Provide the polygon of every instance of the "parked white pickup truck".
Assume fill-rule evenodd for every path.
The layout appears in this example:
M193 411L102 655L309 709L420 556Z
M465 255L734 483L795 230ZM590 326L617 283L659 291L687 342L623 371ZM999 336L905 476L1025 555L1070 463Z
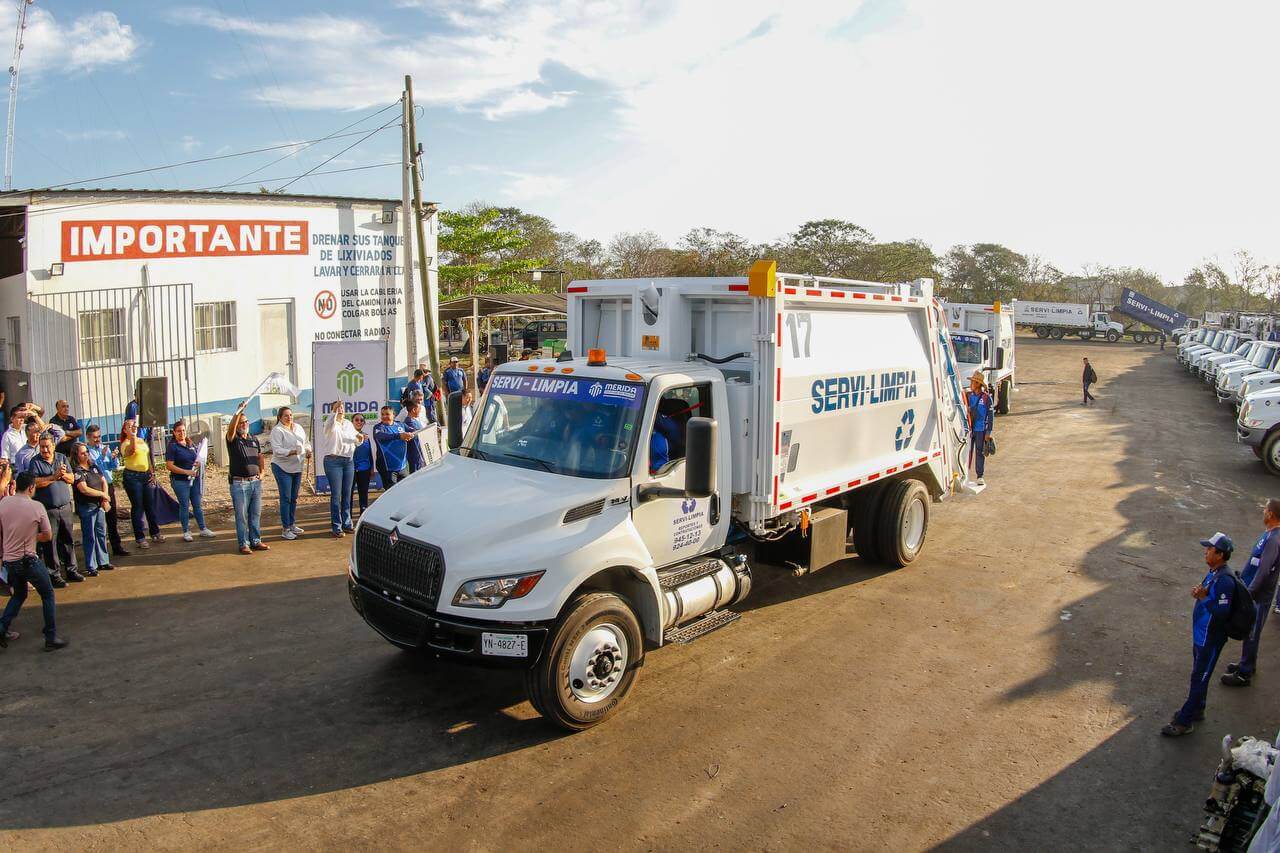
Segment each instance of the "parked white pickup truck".
M503 364L494 373L466 435L450 424L452 452L389 489L361 515L349 561L349 599L366 622L393 645L473 662L523 668L534 708L565 729L583 730L612 716L627 696L649 649L689 641L739 618L732 608L751 592L754 548L803 575L844 558L850 532L861 557L897 568L913 561L925 545L931 503L946 498L964 477L969 430L945 320L927 279L901 285L777 275L771 262L758 262L749 277L576 281L567 288L570 357Z

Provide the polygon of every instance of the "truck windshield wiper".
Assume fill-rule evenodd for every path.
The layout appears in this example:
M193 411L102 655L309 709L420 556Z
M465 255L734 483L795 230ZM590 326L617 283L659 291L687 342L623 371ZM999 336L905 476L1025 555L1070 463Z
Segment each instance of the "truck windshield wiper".
M511 458L529 461L536 463L549 473L556 473L554 469L544 460L535 457L507 452L504 451L503 455Z
M466 450L469 457L479 459L483 461L487 461L487 456L480 450L474 447L462 447Z

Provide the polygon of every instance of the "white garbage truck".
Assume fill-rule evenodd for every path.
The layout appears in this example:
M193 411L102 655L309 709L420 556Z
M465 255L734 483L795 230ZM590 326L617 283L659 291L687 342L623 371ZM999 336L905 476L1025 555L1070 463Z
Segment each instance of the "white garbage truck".
M981 371L994 394L997 414L1008 414L1015 385L1015 346L1016 338L1013 308L1007 304L945 303L943 305L952 342L957 371L965 384L974 371Z
M495 371L466 434L451 428L453 451L388 490L360 518L349 559L349 594L354 608L374 630L398 647L480 664L519 667L536 710L567 730L583 730L612 716L629 693L647 652L671 643L686 643L739 618L733 608L750 594L754 560L802 575L845 560L850 535L861 558L896 568L914 561L926 542L931 505L957 490L964 478L969 430L945 320L929 280L893 285L777 274L772 262L757 262L747 277L575 281L568 288L568 351L558 358L503 364Z

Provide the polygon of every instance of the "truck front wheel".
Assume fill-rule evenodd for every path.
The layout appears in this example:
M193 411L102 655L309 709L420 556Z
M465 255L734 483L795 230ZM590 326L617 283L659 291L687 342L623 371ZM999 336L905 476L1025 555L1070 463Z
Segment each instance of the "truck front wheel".
M883 562L895 568L902 567L912 562L922 550L926 537L929 518L929 493L919 480L904 479L893 481L887 486L879 515L879 546Z
M1276 430L1263 441L1261 459L1266 470L1273 475L1280 476L1280 430Z
M1114 329L1107 331L1106 340L1111 343L1118 341L1120 336Z
M566 608L552 633L542 657L525 678L529 697L536 710L551 722L570 731L585 730L611 717L621 705L636 678L636 665L643 653L643 640L639 623L630 605L619 596L609 593L588 593L573 600Z

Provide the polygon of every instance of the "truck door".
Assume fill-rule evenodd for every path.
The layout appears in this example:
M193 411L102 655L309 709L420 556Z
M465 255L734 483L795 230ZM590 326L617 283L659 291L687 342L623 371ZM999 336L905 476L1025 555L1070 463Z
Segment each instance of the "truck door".
M684 444L685 425L691 417L723 418L727 413L713 410L711 383L669 384L664 390L655 379L651 400L656 399L647 412L633 476L633 522L650 552L654 565L659 567L698 555L710 549L710 542L718 527L727 523L728 507L722 504L723 498L701 499L658 498L641 504L635 496L635 488L644 483L653 483L673 489L683 489L685 485ZM724 477L727 454L721 453L719 485L722 494L728 494L729 480Z

